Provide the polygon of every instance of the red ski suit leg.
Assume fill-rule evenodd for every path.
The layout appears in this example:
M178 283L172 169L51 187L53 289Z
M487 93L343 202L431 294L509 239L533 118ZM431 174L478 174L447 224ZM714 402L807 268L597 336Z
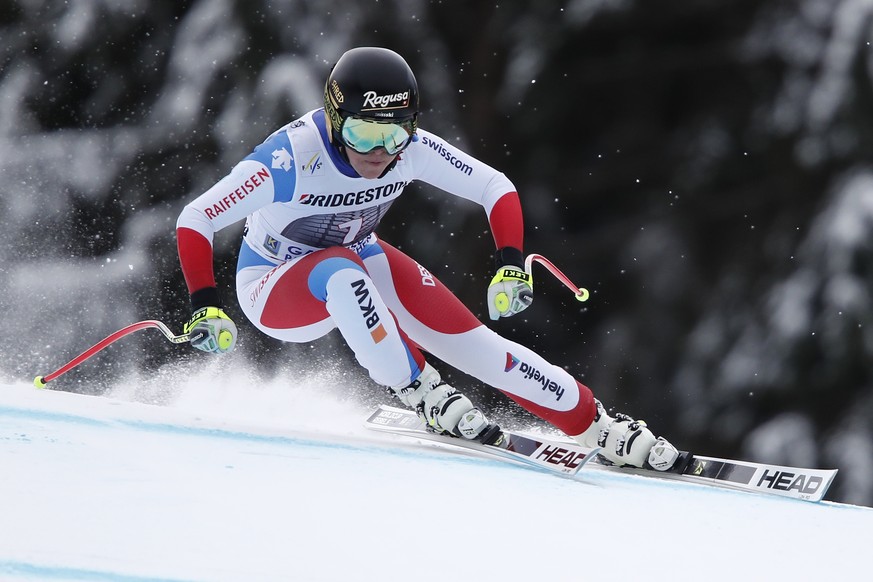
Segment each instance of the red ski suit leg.
M590 390L561 368L550 363L528 348L502 337L482 324L459 299L426 269L402 252L384 241L378 241L383 252L369 255L364 263L376 283L382 298L410 339L427 351L452 366L501 391L527 410L572 436L580 434L590 426L595 413L594 400Z

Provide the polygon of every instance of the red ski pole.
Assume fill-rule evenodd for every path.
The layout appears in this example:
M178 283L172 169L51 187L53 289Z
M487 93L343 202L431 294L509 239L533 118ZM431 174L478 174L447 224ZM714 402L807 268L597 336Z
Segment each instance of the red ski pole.
M538 254L529 254L525 260L525 269L528 274L531 274L532 264L535 262L539 263L546 267L550 272L554 276L568 287L574 294L577 300L581 302L587 301L589 294L588 290L582 287L577 286L559 269L549 260L543 256Z
M80 364L119 339L134 332L148 328L157 328L172 343L183 343L189 341L189 334L174 335L166 325L159 321L153 320L145 320L127 326L115 332L82 353L59 369L44 376L39 375L34 378L34 385L38 388L44 388L46 384Z

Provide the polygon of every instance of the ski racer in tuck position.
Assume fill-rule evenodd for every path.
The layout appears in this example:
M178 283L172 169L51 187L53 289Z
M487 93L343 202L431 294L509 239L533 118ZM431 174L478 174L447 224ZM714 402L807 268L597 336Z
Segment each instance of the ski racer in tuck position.
M324 87L324 104L274 132L214 186L184 207L177 221L178 251L194 314L184 327L193 346L208 352L229 352L236 345L237 327L224 312L213 270L213 234L245 217L246 223L238 259L236 278L237 298L245 315L261 332L287 342L309 342L337 328L371 378L417 412L432 430L487 443L499 440L500 432L465 395L443 382L437 370L425 359L424 351L506 394L509 398L587 447L602 446L602 455L615 464L667 470L675 463L679 453L667 440L656 438L644 423L621 414L610 416L588 388L532 350L499 335L481 323L429 270L374 234L381 219L410 182L418 179L483 206L496 244L496 272L486 292L490 319L513 316L530 306L533 296L532 280L524 268L522 211L517 190L506 176L418 126L419 90L413 73L403 57L385 48L359 47L345 52L330 71Z

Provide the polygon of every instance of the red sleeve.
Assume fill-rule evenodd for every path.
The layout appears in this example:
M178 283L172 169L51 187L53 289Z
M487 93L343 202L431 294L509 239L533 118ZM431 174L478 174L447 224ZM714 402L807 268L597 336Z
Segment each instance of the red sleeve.
M497 248L512 247L523 251L524 226L520 200L517 192L508 192L499 199L492 209L489 215L490 226Z
M177 228L177 247L181 265L189 293L208 287L216 287L213 265L213 250L209 241L201 234L191 228Z

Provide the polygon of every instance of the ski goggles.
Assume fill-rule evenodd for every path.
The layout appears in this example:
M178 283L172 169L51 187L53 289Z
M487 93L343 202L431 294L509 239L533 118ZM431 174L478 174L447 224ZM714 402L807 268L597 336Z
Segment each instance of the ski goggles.
M401 122L385 122L353 117L347 117L342 126L341 137L344 145L361 154L365 154L379 147L384 148L389 155L397 154L410 144L413 138L414 130L413 120L409 120Z

